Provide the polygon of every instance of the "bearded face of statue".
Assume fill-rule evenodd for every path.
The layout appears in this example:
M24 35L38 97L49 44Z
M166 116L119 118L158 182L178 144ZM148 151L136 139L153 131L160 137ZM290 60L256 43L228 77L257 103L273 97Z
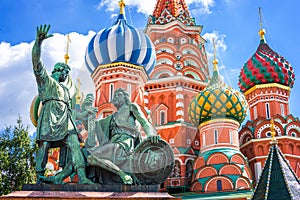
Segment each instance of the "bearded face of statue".
M116 108L120 108L124 103L125 105L125 94L124 96L123 92L115 92L113 99L113 103Z
M67 78L69 74L70 68L69 66L63 63L56 63L54 67L54 71L53 69L51 77L52 76L56 81L60 82L64 82Z
M88 94L85 99L84 101L85 105L90 106L92 106L94 101L94 96L92 94Z

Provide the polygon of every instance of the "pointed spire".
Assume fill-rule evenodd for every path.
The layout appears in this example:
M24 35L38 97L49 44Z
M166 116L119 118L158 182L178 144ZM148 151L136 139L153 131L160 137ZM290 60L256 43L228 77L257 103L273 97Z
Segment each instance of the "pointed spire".
M213 40L214 53L214 57L212 63L214 68L213 70L213 74L210 82L209 85L213 85L218 84L224 85L224 83L219 75L218 65L218 61L216 57L216 50L217 52L215 40L213 37L212 42Z
M68 60L70 59L68 52L69 52L69 44L71 41L69 35L69 34L66 35L67 37L66 52L65 56L64 54L65 64L68 64Z
M266 32L265 31L262 27L262 18L261 7L259 7L259 11L260 23L260 29L258 33L260 35L261 41L265 42L265 36L264 36Z
M212 62L214 67L214 71L218 71L218 61L216 57L216 43L214 37L213 39L212 42L213 40L214 53L214 57L213 62Z
M284 156L277 145L271 145L270 150L259 179L255 188L254 193L251 199L255 200L258 199L300 199L300 182L294 171L292 169L289 163Z

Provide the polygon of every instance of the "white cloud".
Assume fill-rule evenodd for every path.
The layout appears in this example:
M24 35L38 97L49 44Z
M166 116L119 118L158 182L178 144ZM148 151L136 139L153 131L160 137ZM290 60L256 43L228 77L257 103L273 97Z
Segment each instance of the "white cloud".
M193 16L199 15L205 15L210 14L213 12L209 9L212 7L216 5L215 4L214 0L186 0L186 4L189 5L193 6L195 8L190 9L190 11Z
M126 6L134 7L135 5L138 9L137 10L138 13L148 14L146 15L152 14L153 11L156 3L156 0L148 0L144 1L138 0L126 0L125 2ZM110 11L111 12L119 9L118 2L118 1L105 0L101 0L98 5L98 9L103 9L101 8L106 7L106 11Z
M151 15L154 11L157 0L146 0L142 1L140 0L126 0L125 2L127 6L136 7L137 7L137 12L140 13L147 15ZM214 0L186 0L186 3L189 7L189 5L193 5L193 9L190 10L191 13L196 15L197 14L211 14L211 12L210 8L214 6L215 4ZM118 1L105 0L101 0L98 5L98 9L103 9L101 8L106 7L106 11L110 11L111 12L119 9L118 2Z
M203 36L203 38L207 41L206 45L206 49L209 66L210 74L212 74L213 69L212 62L214 54L214 50L213 39L215 40L216 46L217 59L219 60L219 70L227 68L223 65L222 60L222 59L219 55L219 53L225 52L227 48L227 46L225 42L225 39L226 35L218 33L217 31L214 31L210 33L205 33Z
M23 120L24 124L28 125L32 134L35 129L31 123L29 115L29 110L32 100L37 94L37 88L34 75L33 74L31 60L31 50L34 42L28 43L22 43L12 46L8 43L2 42L0 44L0 81L1 79L0 88L0 129L10 125L15 125L19 114ZM84 35L73 32L69 34L71 41L69 48L70 59L69 64L72 68L71 75L73 79L80 78L84 88L86 82L88 85L87 90L95 90L90 86L92 81L85 71L83 63L84 63L84 56L87 45L91 38L96 33L91 31L86 35ZM48 39L43 43L42 56L42 60L49 73L51 73L53 67L56 62L64 62L64 55L66 52L66 36L61 34L55 33L53 37Z
M222 65L220 67L219 65L219 70L226 69L226 66Z
M203 37L208 43L209 51L210 49L213 53L213 39L214 39L216 43L217 53L219 50L226 51L227 47L227 45L226 45L224 40L226 36L227 35L221 34L217 31L214 31L210 33L205 33L203 36Z
M220 34L216 31L214 31L210 33L205 33L203 36L203 38L207 41L206 48L208 59L211 60L213 59L214 50L213 39L215 40L216 45L217 59L220 59L218 55L218 54L220 51L222 52L226 51L227 47L226 42L225 44L225 39L226 35L222 34Z

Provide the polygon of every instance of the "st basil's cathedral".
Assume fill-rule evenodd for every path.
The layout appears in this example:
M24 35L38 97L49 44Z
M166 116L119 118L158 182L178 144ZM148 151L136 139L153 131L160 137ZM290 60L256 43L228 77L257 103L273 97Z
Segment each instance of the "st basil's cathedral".
M98 119L104 118L116 111L111 101L115 90L119 88L125 89L129 94L132 102L137 103L162 138L170 144L175 155L174 169L170 177L160 186L162 191L166 191L179 197L229 199L300 199L300 124L299 119L291 114L289 108L289 96L295 80L294 70L287 60L272 49L266 42L264 29L260 28L259 33L258 48L241 69L238 84L240 91L234 89L223 81L219 73L215 47L213 62L213 71L211 76L209 70L209 64L205 48L206 40L201 36L203 26L197 24L191 16L184 0L158 0L152 15L150 15L144 31L139 30L127 22L125 12L125 2L121 0L119 17L112 26L102 29L92 38L87 46L85 57L85 64L95 85L95 105L99 110L97 114ZM48 160L55 170L57 165L54 161L58 156L55 150ZM244 122L249 109L250 116L248 121Z

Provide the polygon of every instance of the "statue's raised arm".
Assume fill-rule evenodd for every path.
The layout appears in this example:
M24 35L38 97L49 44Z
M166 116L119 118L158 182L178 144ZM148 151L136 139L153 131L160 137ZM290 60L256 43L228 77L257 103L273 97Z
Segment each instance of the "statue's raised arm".
M41 46L43 41L48 38L53 36L52 34L48 35L48 32L50 28L50 25L42 25L39 27L37 27L36 38L34 45L32 49L32 61L34 70L36 71L40 65L41 51Z

